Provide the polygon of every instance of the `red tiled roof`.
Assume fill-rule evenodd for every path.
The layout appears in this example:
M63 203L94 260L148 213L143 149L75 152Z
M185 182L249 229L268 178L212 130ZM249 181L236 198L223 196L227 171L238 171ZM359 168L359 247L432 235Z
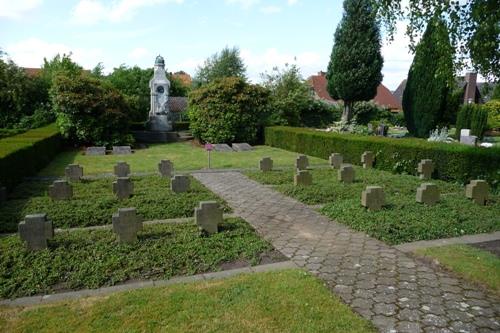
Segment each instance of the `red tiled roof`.
M328 102L337 102L329 94L327 90L327 82L326 77L324 72L320 72L318 75L314 75L309 78L308 81L311 85L317 97ZM372 99L377 105L389 108L390 109L402 109L401 105L397 99L393 95L389 90L389 89L382 84L377 87L377 95Z

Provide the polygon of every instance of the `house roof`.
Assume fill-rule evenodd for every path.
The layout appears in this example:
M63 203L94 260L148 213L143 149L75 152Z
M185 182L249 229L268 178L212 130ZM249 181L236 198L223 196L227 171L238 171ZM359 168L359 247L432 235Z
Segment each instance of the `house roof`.
M170 112L183 112L187 110L188 102L188 101L187 97L169 97L168 103Z
M404 79L399 85L395 91L393 93L394 97L400 102L398 103L402 103L403 94L406 87L407 79Z
M317 97L322 100L329 102L338 102L329 95L327 88L327 84L326 73L322 72L319 72L318 75L314 75L309 78L308 81L311 85ZM386 107L390 109L402 109L401 104L393 95L388 88L381 84L377 88L377 93L373 100L377 105Z
M182 71L171 74L173 75L172 76L172 77L179 80L180 81L185 85L187 86L191 86L192 82L192 79L190 75Z

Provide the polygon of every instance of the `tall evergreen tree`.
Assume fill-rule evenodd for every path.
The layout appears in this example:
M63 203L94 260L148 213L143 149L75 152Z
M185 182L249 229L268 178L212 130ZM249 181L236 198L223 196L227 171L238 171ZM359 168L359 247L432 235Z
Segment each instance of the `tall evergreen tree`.
M452 100L453 78L453 59L454 51L451 46L447 29L441 18L437 16L430 21L422 38L416 48L414 59L409 71L406 87L403 96L403 109L408 129L411 134L418 137L427 137L430 131L440 124L446 122L448 105Z
M376 95L377 89L383 78L381 71L383 64L383 59L381 53L381 45L380 28L376 18L376 14L370 0L345 0L343 5L344 9L343 17L334 35L334 42L327 74L328 85L327 90L334 99L342 99L344 103L343 121L350 121L352 116L352 107L355 101L369 101Z

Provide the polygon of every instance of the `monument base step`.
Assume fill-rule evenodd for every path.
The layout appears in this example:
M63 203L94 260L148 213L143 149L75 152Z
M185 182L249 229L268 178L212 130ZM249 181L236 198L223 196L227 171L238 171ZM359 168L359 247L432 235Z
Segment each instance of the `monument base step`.
M131 133L135 139L139 143L163 143L183 141L191 140L192 136L185 132L173 132L151 131L132 131Z

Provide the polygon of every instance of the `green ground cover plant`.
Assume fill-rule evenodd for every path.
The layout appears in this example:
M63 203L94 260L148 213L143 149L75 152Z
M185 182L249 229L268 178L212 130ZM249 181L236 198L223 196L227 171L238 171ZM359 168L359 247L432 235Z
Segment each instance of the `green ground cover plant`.
M440 247L433 247L425 249L420 249L415 252L418 254L430 258L435 259L443 266L470 281L483 285L497 293L500 294L500 258L489 252L467 245L460 244Z
M46 213L56 228L83 227L110 224L112 215L120 208L129 207L136 207L139 214L146 220L165 219L183 217L193 217L194 209L200 201L215 200L221 204L225 212L230 212L229 208L224 202L193 178L191 178L191 188L189 192L177 194L170 191L170 179L151 175L153 176L132 177L131 179L134 184L134 194L130 199L118 200L112 191L113 177L103 178L72 183L74 196L72 200L54 201L48 197L48 186L52 183L48 181L31 181L20 184L10 195L9 200L0 205L0 232L16 232L18 224L27 214Z
M302 332L306 333L329 332L357 333L376 332L371 323L357 315L327 290L320 280L299 270L288 270L279 272L273 272L239 276L223 280L208 281L157 288L150 288L120 293L109 296L28 308L8 308L0 309L0 330L8 332L58 332L62 331L85 332L105 331L110 332L137 331L196 332Z
M362 231L389 244L398 244L408 242L459 236L466 234L475 234L500 230L500 196L492 195L486 206L478 206L465 197L463 186L438 180L432 180L438 187L441 193L441 200L436 206L426 206L415 201L416 190L419 185L424 182L416 177L408 175L396 175L388 172L372 169L366 170L355 166L356 180L354 184L343 184L337 180L337 170L318 169L310 171L313 177L313 185L306 187L297 187L293 185L293 171L279 171L266 173L254 172L247 172L247 176L264 184L275 185L275 189L304 203L312 205L317 204L325 204L321 212L336 221L347 225L356 230ZM369 185L377 185L382 186L386 195L386 206L379 212L370 212L361 206L361 192Z
M145 225L143 231L138 233L138 241L132 244L117 243L115 234L110 230L86 230L56 233L55 237L49 241L48 249L36 252L26 250L22 241L16 235L0 238L0 297L7 298L24 296L70 289L93 288L112 285L132 279L166 279L174 276L189 275L218 270L221 264L243 259L252 264L259 264L261 254L272 251L272 246L264 240L260 239L251 226L241 219L226 219L219 227L219 233L208 236L201 234L195 223Z
M207 153L202 147L196 146L189 142L175 143L151 145L148 149L137 150L133 155L126 155L86 156L77 151L70 151L59 154L48 167L41 171L40 176L57 176L64 175L64 168L71 163L80 164L84 169L84 175L111 173L115 164L119 161L126 161L131 167L131 172L157 172L157 166L161 159L170 159L174 164L175 170L200 170L208 167ZM211 152L211 168L257 168L259 160L265 156L273 157L275 167L293 167L297 154L282 149L263 146L255 146L253 151L241 152ZM310 165L326 165L327 161L310 157Z

